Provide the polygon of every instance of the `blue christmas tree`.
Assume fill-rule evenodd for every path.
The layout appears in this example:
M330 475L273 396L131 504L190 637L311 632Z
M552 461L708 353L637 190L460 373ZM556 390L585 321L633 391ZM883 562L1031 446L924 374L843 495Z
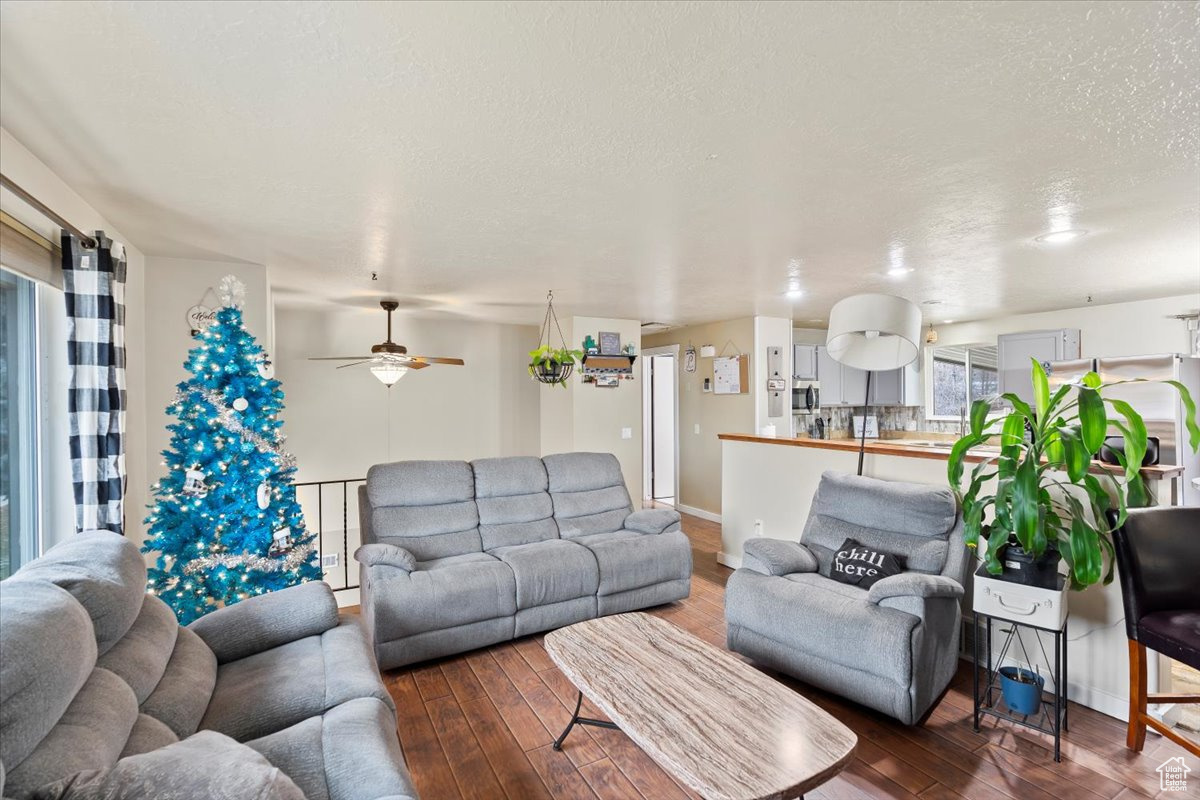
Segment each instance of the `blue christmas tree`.
M197 335L200 344L189 353L186 365L193 377L178 385L175 400L166 410L179 420L171 425L171 447L163 452L168 475L152 487L156 500L146 521L151 531L142 551L159 553L155 566L149 570L149 588L173 608L182 624L242 599L322 577L313 546L313 536L306 531L291 479L295 469L294 458L281 449L284 440L278 415L283 407L283 394L264 352L244 326L240 304L245 289L231 276L222 280L220 295L223 302L212 325Z

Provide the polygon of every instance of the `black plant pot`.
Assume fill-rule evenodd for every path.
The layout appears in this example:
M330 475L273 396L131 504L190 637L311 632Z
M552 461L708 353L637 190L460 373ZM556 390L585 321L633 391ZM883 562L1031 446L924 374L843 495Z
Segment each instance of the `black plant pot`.
M1041 556L1035 559L1032 554L1022 548L1019 544L1010 543L1001 551L1000 558L1004 572L999 577L1003 580L1026 585L1055 590L1059 588L1058 583L1059 579L1058 566L1061 560L1061 553L1055 547L1048 547Z
M566 364L555 361L549 362L539 362L533 365L533 372L535 379L542 383L551 384L556 384L565 382L573 370L573 364Z

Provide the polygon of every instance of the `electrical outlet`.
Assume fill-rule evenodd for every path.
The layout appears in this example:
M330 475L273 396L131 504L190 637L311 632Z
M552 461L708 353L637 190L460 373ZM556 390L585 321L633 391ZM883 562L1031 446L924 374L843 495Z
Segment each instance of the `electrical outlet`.
M699 435L701 432L700 424L696 423L695 425L694 423L694 434Z
M754 520L754 533L755 537L763 537L763 520Z
M321 565L322 569L328 569L337 568L340 563L340 555L337 553L328 553L322 554L321 561Z
M621 439L626 440L632 439L632 429L628 427L621 428Z

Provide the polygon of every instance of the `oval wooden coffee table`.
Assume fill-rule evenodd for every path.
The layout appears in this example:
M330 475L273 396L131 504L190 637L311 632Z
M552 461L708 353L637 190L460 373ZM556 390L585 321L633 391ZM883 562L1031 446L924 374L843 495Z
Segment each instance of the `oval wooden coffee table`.
M854 733L812 702L729 654L656 617L643 613L627 613L583 622L546 634L544 646L553 661L574 683L581 694L571 721L554 745L557 750L576 723L619 728L661 766L707 800L793 800L838 774L851 759L858 739ZM609 716L613 723L579 717L579 709L584 695Z

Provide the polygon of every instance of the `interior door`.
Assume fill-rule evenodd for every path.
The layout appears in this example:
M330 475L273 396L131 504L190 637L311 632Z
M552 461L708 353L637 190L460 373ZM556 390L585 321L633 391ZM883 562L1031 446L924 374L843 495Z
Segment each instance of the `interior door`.
M676 477L675 472L675 461L677 426L675 415L676 363L673 356L651 356L651 458L651 497L656 500L674 501Z

